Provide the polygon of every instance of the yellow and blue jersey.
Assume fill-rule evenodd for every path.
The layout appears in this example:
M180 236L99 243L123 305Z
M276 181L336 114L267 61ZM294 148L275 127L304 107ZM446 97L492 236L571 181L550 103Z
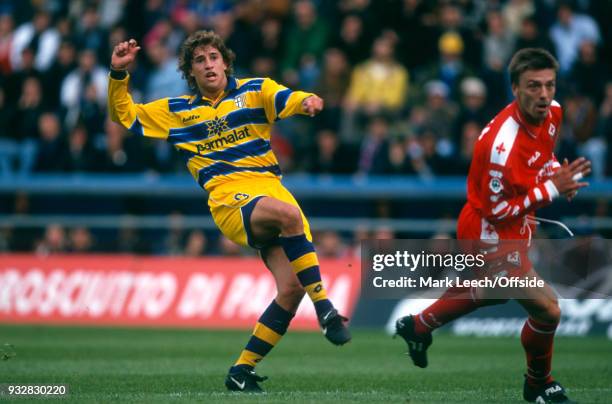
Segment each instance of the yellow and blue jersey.
M128 90L129 75L122 79L109 78L108 102L111 119L121 124L135 134L167 140L186 155L188 169L199 184L210 192L218 185L237 180L252 180L263 177L280 179L281 171L271 147L270 138L271 125L276 121L297 114L303 114L302 101L313 94L300 91L293 91L268 78L258 78L238 79L228 76L228 84L223 94L216 100L211 100L199 95L160 99L146 104L134 104Z

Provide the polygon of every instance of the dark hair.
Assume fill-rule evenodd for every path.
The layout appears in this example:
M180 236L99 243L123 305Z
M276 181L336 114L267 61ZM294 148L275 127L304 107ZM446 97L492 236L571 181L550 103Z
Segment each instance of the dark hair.
M233 62L235 58L234 52L226 46L222 38L212 31L196 31L187 38L182 44L179 51L179 61L178 70L181 71L183 77L188 83L191 89L197 89L197 84L195 80L191 75L193 56L195 49L201 46L211 46L215 48L220 52L227 67L225 71L226 75L231 75L233 72Z
M553 69L556 73L559 68L559 64L552 54L541 48L524 48L515 53L510 62L508 69L510 76L511 84L515 85L519 83L520 76L527 70L532 70Z

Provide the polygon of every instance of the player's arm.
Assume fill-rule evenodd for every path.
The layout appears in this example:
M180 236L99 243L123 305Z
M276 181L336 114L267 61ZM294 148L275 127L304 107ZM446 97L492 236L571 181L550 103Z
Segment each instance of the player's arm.
M272 122L298 114L313 116L320 112L323 108L323 100L315 94L301 91L293 91L284 86L277 83L273 80L266 78L262 84L262 95L264 107L268 121Z
M111 71L109 76L108 97L108 103L110 118L128 129L132 132L140 135L165 139L168 135L170 116L167 98L144 104L138 104L134 103L128 91L129 77L127 70L128 66L134 61L137 54L140 49L135 40L130 40L119 44L114 48L111 60Z
M579 180L590 173L590 162L581 156L570 164L566 159L551 177L544 182L536 185L523 194L513 195L511 190L515 189L511 181L512 175L507 168L494 164L490 164L486 171L481 184L481 189L486 197L484 204L484 215L489 222L498 223L514 220L549 204L560 195L567 195L589 184Z

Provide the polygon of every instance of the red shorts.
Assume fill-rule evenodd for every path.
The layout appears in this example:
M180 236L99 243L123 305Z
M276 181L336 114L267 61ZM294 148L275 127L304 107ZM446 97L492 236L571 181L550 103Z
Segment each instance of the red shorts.
M460 214L457 226L457 237L460 247L464 251L474 254L485 253L486 274L497 276L523 276L533 268L528 256L529 242L528 234L521 234L522 218L510 224L496 225L491 224L468 204L466 204Z

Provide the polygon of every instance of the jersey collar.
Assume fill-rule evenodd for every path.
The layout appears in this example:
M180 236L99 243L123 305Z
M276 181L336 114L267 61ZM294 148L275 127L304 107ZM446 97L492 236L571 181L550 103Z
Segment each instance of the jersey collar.
M212 106L214 102L205 97L200 93L199 89L196 89L196 92L190 102L190 104L194 104ZM238 87L238 80L233 76L227 76L227 84L224 91L223 95L218 99L221 100L230 92Z

